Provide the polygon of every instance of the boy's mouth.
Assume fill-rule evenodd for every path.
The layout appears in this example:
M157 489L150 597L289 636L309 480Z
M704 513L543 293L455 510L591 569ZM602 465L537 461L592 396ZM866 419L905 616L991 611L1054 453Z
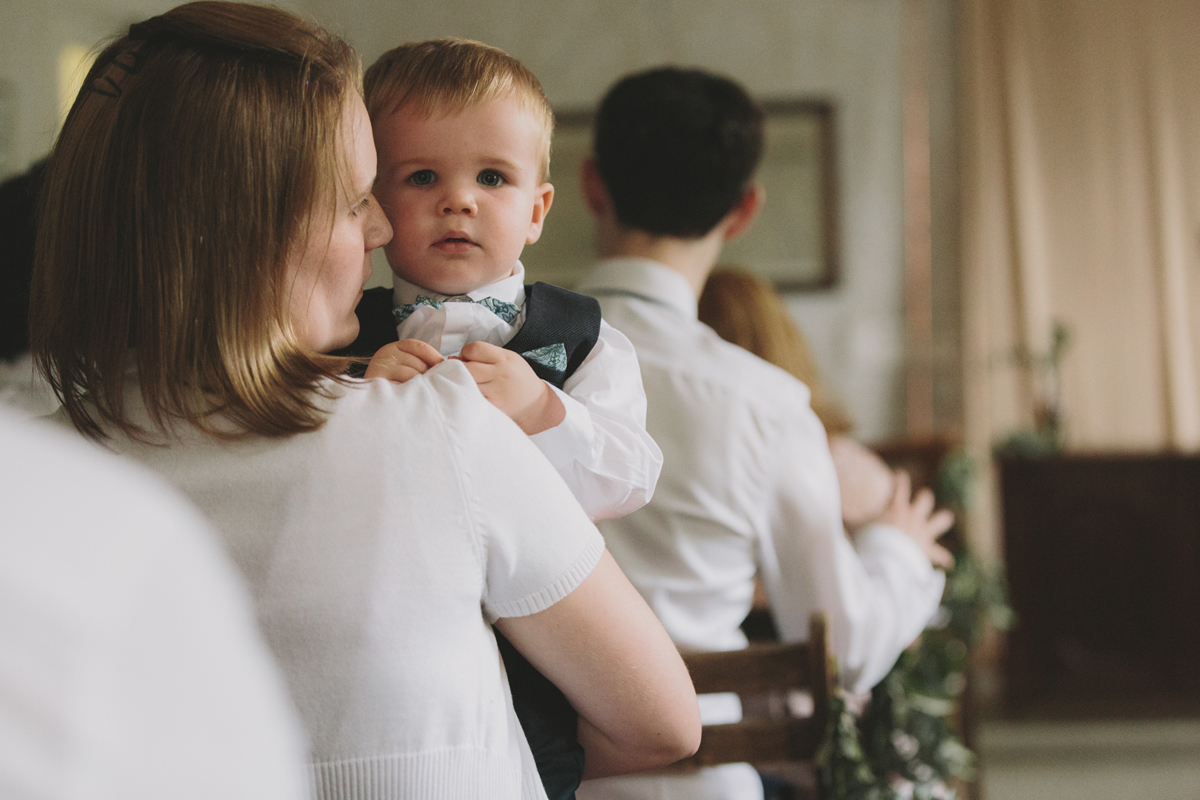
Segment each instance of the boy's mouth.
M462 252L477 246L465 232L457 231L453 231L448 233L440 239L434 243L434 247L444 251L453 252Z

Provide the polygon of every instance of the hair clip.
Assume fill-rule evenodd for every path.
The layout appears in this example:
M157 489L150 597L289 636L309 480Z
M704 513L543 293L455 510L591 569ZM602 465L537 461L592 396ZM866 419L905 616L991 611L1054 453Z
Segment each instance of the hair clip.
M108 97L117 98L121 96L123 89L122 85L115 80L112 71L113 66L127 75L136 74L142 70L146 60L146 54L141 51L142 42L134 42L133 47L114 56L104 66L104 72L93 80L89 87L92 92Z

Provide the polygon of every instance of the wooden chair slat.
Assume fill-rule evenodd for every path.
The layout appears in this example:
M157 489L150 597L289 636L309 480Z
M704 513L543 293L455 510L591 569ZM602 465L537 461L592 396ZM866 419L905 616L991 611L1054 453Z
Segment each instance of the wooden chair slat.
M697 693L734 692L740 694L757 693L797 686L809 685L813 682L808 645L804 644L780 645L753 644L743 650L726 652L689 654L686 660Z
M788 690L807 690L814 700L812 717L771 719L749 718L735 724L705 725L700 748L694 756L677 763L669 771L676 772L727 763L748 762L755 765L801 764L809 766L821 746L827 727L835 676L829 653L828 629L824 615L818 613L811 616L808 642L800 644L754 644L744 650L726 652L685 654L684 658L698 693L734 692L744 699L763 696L786 697Z
M745 762L761 764L808 760L817 752L824 734L824 727L810 718L772 721L749 720L735 724L706 726L703 730L701 745L696 755L682 763L691 766L711 766L724 763Z

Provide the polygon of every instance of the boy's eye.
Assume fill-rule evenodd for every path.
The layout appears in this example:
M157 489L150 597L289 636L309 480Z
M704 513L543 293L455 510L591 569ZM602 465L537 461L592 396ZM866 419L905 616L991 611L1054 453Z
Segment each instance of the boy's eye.
M498 171L491 169L484 169L477 177L477 182L484 186L495 187L502 185L505 181L504 177Z
M436 179L435 172L426 169L420 170L412 174L408 179L411 184L418 186L425 186L434 183Z

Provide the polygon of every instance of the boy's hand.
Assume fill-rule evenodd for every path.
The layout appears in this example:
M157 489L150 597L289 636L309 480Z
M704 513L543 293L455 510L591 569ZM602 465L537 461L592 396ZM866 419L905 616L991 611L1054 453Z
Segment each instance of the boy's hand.
M378 350L369 362L364 377L368 379L379 377L398 383L404 383L445 360L437 350L427 343L416 339L406 339L386 345Z
M529 436L556 426L563 421L566 413L562 403L551 387L539 378L523 357L516 353L486 342L478 341L467 344L459 356L476 381L484 397L513 420Z
M891 502L878 521L894 526L910 537L923 551L935 567L950 569L955 562L950 552L935 541L949 529L954 521L954 514L945 508L934 512L935 501L932 492L927 488L921 489L913 499L911 495L911 479L906 471L898 470L896 474L896 490Z

